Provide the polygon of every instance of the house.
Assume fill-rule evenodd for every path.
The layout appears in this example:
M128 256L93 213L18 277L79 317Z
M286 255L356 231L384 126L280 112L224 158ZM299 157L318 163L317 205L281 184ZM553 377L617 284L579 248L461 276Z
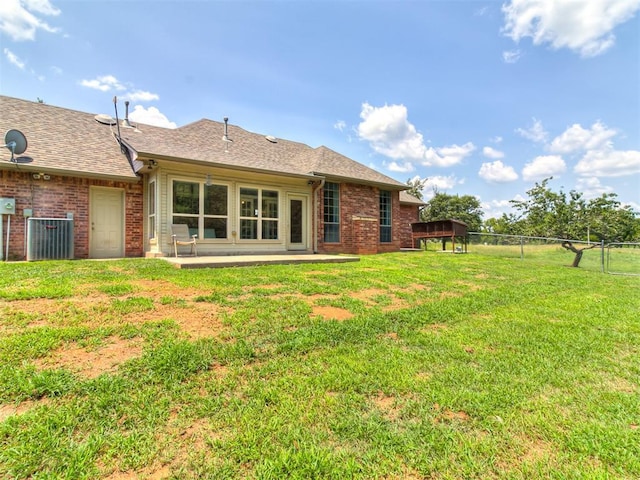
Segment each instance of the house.
M106 258L172 255L171 224L188 224L190 233L198 235L198 254L211 255L300 252L369 254L395 251L411 246L411 223L418 221L418 209L423 203L404 192L407 186L326 147L313 148L305 144L249 132L237 126L205 119L174 129L129 123L127 112L118 122L111 115L86 113L34 102L0 96L0 131L19 130L27 137L28 150L12 159L8 149L0 157L0 198L15 200L15 214L3 216L0 248L12 259L26 258L28 218L73 218L73 258Z

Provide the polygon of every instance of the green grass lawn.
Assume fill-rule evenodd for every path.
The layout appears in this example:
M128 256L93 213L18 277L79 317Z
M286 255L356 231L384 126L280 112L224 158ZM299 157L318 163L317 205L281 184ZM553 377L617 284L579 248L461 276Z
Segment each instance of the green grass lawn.
M186 478L206 478L513 479L552 478L621 479L640 477L640 279L554 265L544 259L523 261L480 254L450 255L429 252L364 256L359 263L180 270L160 260L0 263L0 478Z

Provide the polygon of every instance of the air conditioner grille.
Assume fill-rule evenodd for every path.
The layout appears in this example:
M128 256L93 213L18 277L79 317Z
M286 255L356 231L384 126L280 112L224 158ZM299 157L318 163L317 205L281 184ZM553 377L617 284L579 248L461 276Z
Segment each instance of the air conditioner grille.
M27 261L41 260L70 259L74 259L74 227L73 220L69 219L47 218L35 218L33 217L28 219L27 233Z

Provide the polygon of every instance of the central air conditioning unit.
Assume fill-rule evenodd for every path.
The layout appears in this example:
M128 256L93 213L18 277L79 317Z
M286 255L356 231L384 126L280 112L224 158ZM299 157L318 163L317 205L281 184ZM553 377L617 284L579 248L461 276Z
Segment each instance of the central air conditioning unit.
M74 224L72 219L42 218L32 218L28 218L27 235L27 261L41 260L74 259Z

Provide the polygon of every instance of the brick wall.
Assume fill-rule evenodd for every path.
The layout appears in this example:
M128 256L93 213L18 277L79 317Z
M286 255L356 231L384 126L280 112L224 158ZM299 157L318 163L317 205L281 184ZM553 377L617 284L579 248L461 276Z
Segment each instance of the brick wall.
M419 213L419 208L415 205L400 205L399 214L398 231L401 242L401 248L413 248L411 236L412 234L411 223L420 222Z
M132 183L51 175L50 180L33 179L32 172L27 172L0 170L0 197L16 198L16 214L11 217L11 227L9 253L9 260L25 260L25 220L23 214L25 208L32 208L34 217L59 218L66 218L68 212L74 214L74 253L76 258L89 258L89 194L91 186L109 187L123 189L125 196L125 257L143 256L143 189L142 182ZM5 214L3 229L3 248L6 248L7 217Z
M399 192L392 191L392 241L388 243L380 243L379 224L379 188L371 186L343 183L340 187L340 243L324 243L323 191L321 188L318 195L319 213L319 221L317 225L318 251L322 253L336 253L369 254L398 251L404 239L402 238L404 234L400 228L403 216L399 202Z

